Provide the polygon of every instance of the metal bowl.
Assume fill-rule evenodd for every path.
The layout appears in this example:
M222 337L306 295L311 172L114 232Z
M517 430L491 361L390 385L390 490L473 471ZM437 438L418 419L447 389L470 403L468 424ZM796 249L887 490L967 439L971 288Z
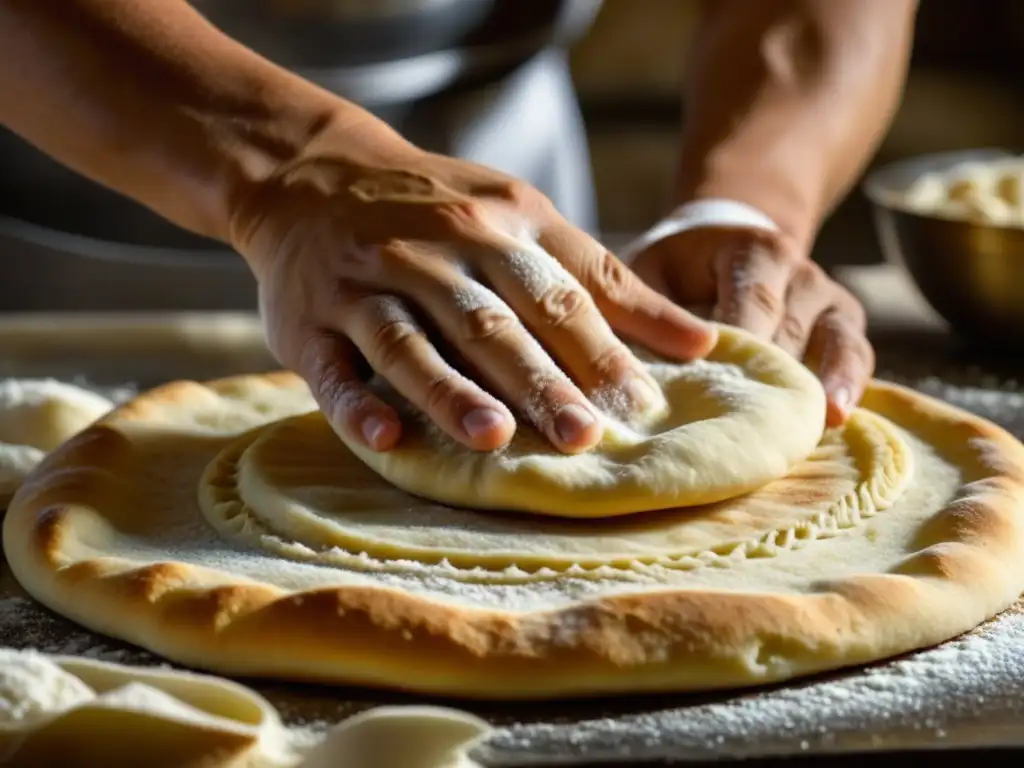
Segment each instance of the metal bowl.
M1007 150L983 149L922 156L888 165L870 174L863 188L871 203L882 252L888 260L904 267L928 303L949 323L953 330L979 341L1024 341L1024 228L983 225L922 214L901 206L902 193L923 174L947 169L964 162L993 160L1016 153Z

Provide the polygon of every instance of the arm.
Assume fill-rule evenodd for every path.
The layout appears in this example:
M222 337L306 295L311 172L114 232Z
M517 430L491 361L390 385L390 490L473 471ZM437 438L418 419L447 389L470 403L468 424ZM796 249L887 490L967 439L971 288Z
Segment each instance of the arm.
M856 180L883 137L899 103L910 56L917 0L705 0L704 15L690 59L686 89L687 119L682 138L682 160L678 189L679 203L702 197L722 197L740 200L766 212L791 237L808 251L820 221Z
M70 167L137 200L188 230L227 241L232 200L283 164L302 155L326 130L344 128L371 145L402 142L400 138L365 112L274 65L219 32L183 0L9 0L0 5L0 121L33 144Z
M54 158L150 207L185 228L226 242L242 254L257 278L268 343L278 360L303 376L336 431L376 451L394 446L403 428L397 411L367 387L359 369L364 361L455 440L478 451L497 448L509 440L517 427L510 405L565 452L591 448L603 434L588 393L620 390L628 404L639 407L652 386L645 368L614 332L645 337L665 356L697 355L714 343L714 331L644 285L596 241L569 225L535 189L491 169L417 149L367 112L270 63L211 26L184 0L7 0L0 4L0 120ZM463 359L477 366L463 374L423 330L424 316ZM476 275L486 275L491 287L478 283Z

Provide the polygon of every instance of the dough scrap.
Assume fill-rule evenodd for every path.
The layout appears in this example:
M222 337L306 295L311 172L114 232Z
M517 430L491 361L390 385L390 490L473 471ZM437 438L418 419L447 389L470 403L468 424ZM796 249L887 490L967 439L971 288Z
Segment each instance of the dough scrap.
M146 754L146 766L174 768L333 768L338 765L347 768L476 768L467 753L492 730L486 722L461 710L429 706L378 707L346 719L310 743L289 733L272 704L251 689L225 679L163 668L133 667L87 659L0 648L0 762L16 765L72 765L82 768L127 768L139 765L139 754Z
M519 511L563 517L606 517L715 502L749 492L783 476L813 451L825 427L826 399L816 376L783 350L735 329L720 327L718 344L706 359L682 365L647 358L649 372L662 388L664 406L655 406L628 425L608 415L603 440L595 449L574 455L561 454L533 429L521 423L511 443L499 452L471 452L445 435L407 402L384 390L403 417L404 431L398 446L386 452L374 452L354 440L346 440L350 449L383 478L407 492L452 506Z
M47 453L109 411L114 406L110 400L86 389L52 379L0 379L0 508L6 505L29 472L41 461Z
M280 422L316 410L302 380L284 373L199 383L177 382L140 395L56 449L15 499L4 522L4 549L13 574L35 599L90 629L127 640L181 663L226 674L377 686L478 698L542 698L727 688L767 683L868 662L938 643L974 627L1013 603L1024 588L1024 445L992 423L905 388L874 382L850 426L826 434L821 451L801 465L815 482L779 481L751 495L752 503L720 506L717 530L709 520L717 513L694 508L692 526L671 533L680 542L716 552L714 541L746 541L770 517L760 543L688 568L665 567L653 538L643 539L641 515L624 518L612 552L607 521L560 521L578 532L560 537L537 535L538 516L505 517L488 511L469 529L445 522L429 543L436 556L407 551L416 526L430 527L422 499L406 496L405 512L349 532L374 543L373 555L311 540L309 515L286 517L293 536L261 530L258 524L286 505L305 504L332 537L355 508L373 509L373 494L338 515L338 488L349 468L330 480L321 468L263 459L250 464L262 486L210 467L246 463L246 453L265 435L269 455L287 443L289 428L317 443L303 420ZM207 523L199 503L200 490L217 505L237 496L256 512L227 537ZM499 518L508 526L492 563L450 561L463 540L469 553ZM799 523L796 509L832 520L845 503L847 523L817 530ZM565 564L588 550L593 568ZM776 537L777 521L790 521Z
M0 692L14 716L0 719L0 761L18 765L73 765L85 768L118 768L137 765L140 754L146 754L146 766L173 768L247 766L255 768L289 768L299 762L277 713L260 695L227 680L158 668L135 668L75 657L42 655L33 651L0 650Z

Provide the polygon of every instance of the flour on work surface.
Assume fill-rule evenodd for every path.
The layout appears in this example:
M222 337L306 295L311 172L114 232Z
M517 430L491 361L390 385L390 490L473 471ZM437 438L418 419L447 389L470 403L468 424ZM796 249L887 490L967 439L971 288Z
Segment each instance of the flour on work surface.
M870 746L873 741L956 743L963 734L1019 730L1024 709L1024 609L1020 605L960 639L892 661L819 680L805 681L774 689L709 696L646 700L642 705L611 702L525 706L489 704L478 712L500 726L478 752L480 762L494 762L582 755L597 759L672 754L693 759ZM154 657L90 633L54 616L24 597L0 598L0 636L4 645L137 664L155 664ZM255 684L255 688L268 697L288 723L310 739L354 712L389 701L386 694ZM1020 436L1024 435L1024 394L951 387L929 380L921 389L1002 424ZM173 551L173 538L191 539L195 532L169 531L166 549ZM526 600L514 587L504 593L494 592L494 599ZM215 549L210 541L209 560L224 556L224 548ZM413 587L414 576L395 577L394 582ZM485 591L480 585L464 584L451 588ZM294 563L282 563L282 569L302 567Z
M487 742L485 755L508 756L519 754L564 756L566 752L606 757L640 756L647 753L701 759L731 755L761 755L928 742L955 743L982 727L994 732L1018 730L1024 707L1024 611L1019 605L972 633L938 647L905 658L825 680L800 683L773 690L719 697L705 703L658 705L656 710L554 724L522 724L499 730Z

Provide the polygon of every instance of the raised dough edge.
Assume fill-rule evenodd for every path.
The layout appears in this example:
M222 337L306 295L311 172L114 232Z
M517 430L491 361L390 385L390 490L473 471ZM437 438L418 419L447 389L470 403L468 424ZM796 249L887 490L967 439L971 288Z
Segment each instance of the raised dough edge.
M290 592L229 574L175 562L134 563L113 556L66 563L62 544L108 495L111 472L83 471L70 483L65 470L82 467L85 456L115 469L134 449L130 434L169 403L270 386L293 390L304 386L296 376L281 373L219 380L205 384L179 381L151 391L119 408L47 457L16 497L4 523L5 550L14 575L36 599L93 630L125 639L183 664L227 674L381 686L483 699L545 698L729 688L771 682L872 661L942 642L974 627L1012 604L1024 587L1024 446L1000 427L947 404L896 385L874 382L862 404L957 451L974 480L919 533L917 547L894 572L821 581L811 593L790 595L688 590L608 596L549 611L518 613L460 607L391 588L356 586Z

